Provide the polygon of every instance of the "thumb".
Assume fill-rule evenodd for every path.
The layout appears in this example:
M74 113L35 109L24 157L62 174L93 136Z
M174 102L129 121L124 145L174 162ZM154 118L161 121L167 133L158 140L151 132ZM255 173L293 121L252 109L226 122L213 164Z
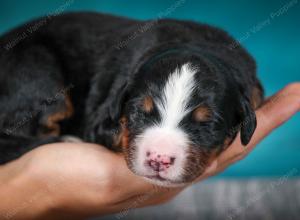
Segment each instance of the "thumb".
M268 99L264 105L256 111L258 124L254 135L249 145L250 148L256 145L266 136L273 130L281 125L285 122L291 117L295 114L300 111L300 83L294 83L290 84L280 91L275 95Z

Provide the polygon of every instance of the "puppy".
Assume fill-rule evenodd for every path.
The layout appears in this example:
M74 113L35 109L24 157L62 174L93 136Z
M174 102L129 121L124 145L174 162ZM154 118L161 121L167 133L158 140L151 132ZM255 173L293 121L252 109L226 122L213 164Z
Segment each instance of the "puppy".
M11 31L0 38L0 160L1 165L15 159L39 145L67 140L80 140L101 144L115 151L123 152L128 166L134 173L143 177L155 184L166 186L175 186L190 182L199 176L215 157L227 147L239 132L242 144L247 146L256 127L256 119L254 111L263 101L263 90L256 76L256 69L254 60L238 43L225 32L217 28L193 22L168 19L144 21L140 21L96 13L70 13L51 17L46 17L35 20Z

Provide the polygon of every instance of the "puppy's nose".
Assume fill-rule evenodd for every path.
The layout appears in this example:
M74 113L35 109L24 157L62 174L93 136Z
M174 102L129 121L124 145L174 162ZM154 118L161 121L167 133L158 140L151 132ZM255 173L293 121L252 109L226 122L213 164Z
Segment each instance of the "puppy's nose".
M166 155L162 155L151 152L147 152L147 161L150 168L157 172L161 171L165 171L166 170L173 165L175 161L175 157L170 156Z

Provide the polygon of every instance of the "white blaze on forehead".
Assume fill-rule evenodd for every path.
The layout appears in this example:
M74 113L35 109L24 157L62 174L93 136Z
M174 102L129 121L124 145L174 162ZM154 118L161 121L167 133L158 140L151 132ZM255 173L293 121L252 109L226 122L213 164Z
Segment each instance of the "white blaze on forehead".
M157 104L159 112L162 118L161 125L163 127L176 127L187 113L191 110L187 106L190 99L195 86L194 74L198 71L190 65L192 64L187 63L182 66L174 71L169 77L162 91L162 95L159 99L155 100Z

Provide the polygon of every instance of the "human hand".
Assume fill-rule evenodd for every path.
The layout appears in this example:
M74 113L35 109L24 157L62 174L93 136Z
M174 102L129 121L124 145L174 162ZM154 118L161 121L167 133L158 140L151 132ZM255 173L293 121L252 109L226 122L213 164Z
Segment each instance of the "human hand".
M122 155L113 153L101 146L95 144L81 143L56 143L37 148L15 161L0 167L0 180L1 184L0 195L4 200L0 206L0 216L6 219L81 219L92 216L119 212L119 216L125 215L129 209L167 202L185 188L166 188L152 185L140 177L133 174L127 167ZM220 172L233 163L243 158L265 137L273 130L279 126L300 110L300 82L289 85L272 97L268 99L264 105L256 111L257 117L257 128L251 141L245 148L240 142L240 138L236 138L229 148L223 152L196 181L200 181Z

